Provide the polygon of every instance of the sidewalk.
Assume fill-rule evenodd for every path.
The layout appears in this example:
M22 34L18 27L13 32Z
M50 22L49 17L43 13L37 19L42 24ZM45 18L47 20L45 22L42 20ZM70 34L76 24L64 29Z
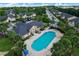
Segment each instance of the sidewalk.
M9 52L7 51L5 52L0 52L0 56L3 56Z

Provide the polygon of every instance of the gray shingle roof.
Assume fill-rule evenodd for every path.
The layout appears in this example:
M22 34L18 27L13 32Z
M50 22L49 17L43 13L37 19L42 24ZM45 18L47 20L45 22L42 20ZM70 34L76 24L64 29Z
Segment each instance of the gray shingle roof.
M21 36L26 34L30 32L29 31L33 25L34 26L40 27L44 25L44 23L43 22L39 22L35 21L35 22L26 23L22 23L21 21L21 23L17 23L16 26L15 30L18 35L22 35Z
M14 16L10 14L9 13L8 17L13 18L15 18L15 16Z
M6 16L0 16L0 22L2 20L6 20Z
M65 18L69 18L73 16L72 15L65 13L63 13L62 11L61 16L65 16Z
M75 24L79 23L79 17L78 17L76 18L75 18L69 21L74 22L77 23Z
M20 13L17 15L22 16L26 15L26 13Z
M6 14L11 14L9 13L15 14L15 11L13 9L9 9L11 10L6 11Z

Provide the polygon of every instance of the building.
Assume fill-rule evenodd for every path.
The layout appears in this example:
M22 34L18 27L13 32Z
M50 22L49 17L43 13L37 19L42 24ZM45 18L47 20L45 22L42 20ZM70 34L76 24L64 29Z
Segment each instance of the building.
M6 20L7 17L5 16L0 16L0 21L2 21Z
M31 21L32 22L29 21L25 23L23 23L21 22L16 24L16 26L15 30L17 34L23 37L28 37L26 36L32 33L34 33L37 28L38 26L38 28L44 25L44 23L43 22Z
M32 13L34 14L30 15L30 17L35 17L36 15L36 13Z
M79 23L79 17L78 17L65 13L62 12L61 17L65 16L63 17L65 17L64 20L65 18L68 22L69 26L72 26L70 27L74 26Z
M7 20L7 22L16 21L16 20L15 16L11 15L8 15Z
M57 11L55 13L56 17L57 15L61 15L59 17L64 20L67 20L68 21L68 25L72 27L79 23L79 17L74 16L63 12Z
M11 9L6 12L7 16L7 22L11 21L15 21L16 20L15 15L15 11L12 9Z
M34 35L34 34L38 32L39 34L40 32L40 27L35 26L31 26L33 27L29 30L30 33Z
M24 19L28 17L26 13L21 13L17 14L18 19L19 18L23 18Z
M15 16L15 10L13 9L9 9L11 10L6 11L6 15L12 14L11 15Z
M10 22L7 29L9 31L13 31L14 26L15 28L15 23Z
M72 26L76 26L74 25L79 24L79 17L75 17L77 18L74 18L70 20L69 21L69 25Z
M33 17L37 16L36 15L35 13L30 14L28 13L20 13L16 16L19 18L24 18L22 19Z
M58 27L58 25L59 19L55 17L52 11L48 9L46 9L46 13L48 16L48 17L52 23L53 28L54 27Z

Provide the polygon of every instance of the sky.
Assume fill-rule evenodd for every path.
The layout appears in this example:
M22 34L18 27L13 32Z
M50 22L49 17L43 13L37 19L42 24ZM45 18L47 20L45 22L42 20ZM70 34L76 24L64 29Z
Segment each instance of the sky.
M79 3L0 3L0 7L16 7L14 6L19 7L24 7L22 6L27 7L31 7L44 6L79 6Z
M79 0L0 0L0 3L79 3Z

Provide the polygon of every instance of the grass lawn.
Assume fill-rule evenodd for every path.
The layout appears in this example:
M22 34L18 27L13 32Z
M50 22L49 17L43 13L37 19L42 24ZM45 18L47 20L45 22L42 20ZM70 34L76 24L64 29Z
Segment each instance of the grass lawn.
M74 50L74 54L75 56L79 56L79 48L75 48Z
M13 46L13 45L10 40L6 39L0 39L0 51L3 52L10 50Z

